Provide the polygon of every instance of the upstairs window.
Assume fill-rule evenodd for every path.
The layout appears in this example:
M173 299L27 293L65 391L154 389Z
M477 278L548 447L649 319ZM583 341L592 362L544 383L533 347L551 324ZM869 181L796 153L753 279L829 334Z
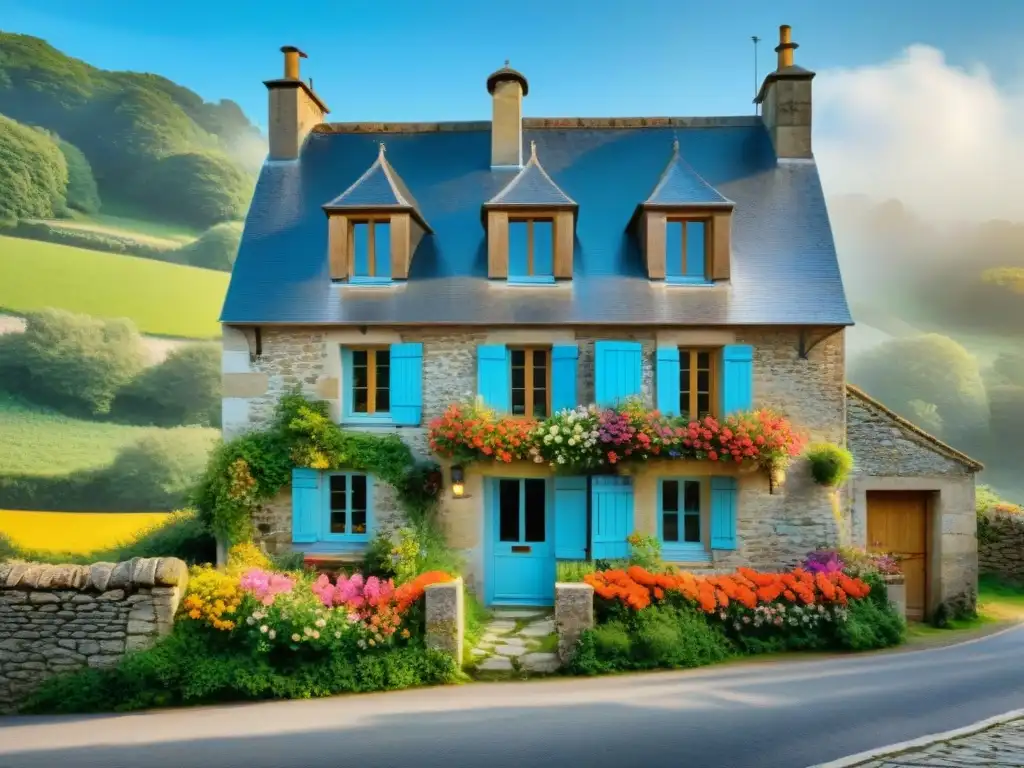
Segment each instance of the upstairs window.
M511 415L538 418L546 418L550 413L551 377L550 350L537 348L511 348L510 353L511 375Z
M666 279L684 282L706 282L708 274L708 239L709 223L703 220L675 220L669 219L666 223L666 240L665 271Z
M513 281L534 282L546 282L554 280L554 223L552 219L509 219L509 265L508 278Z
M716 378L715 351L706 349L690 349L680 348L679 353L679 413L686 419L697 420L716 413Z
M356 348L350 350L351 370L351 413L358 415L389 414L390 410L390 387L391 381L390 348Z
M391 280L391 226L389 221L378 220L354 221L351 225L351 252L353 256L353 277L357 279L387 281Z

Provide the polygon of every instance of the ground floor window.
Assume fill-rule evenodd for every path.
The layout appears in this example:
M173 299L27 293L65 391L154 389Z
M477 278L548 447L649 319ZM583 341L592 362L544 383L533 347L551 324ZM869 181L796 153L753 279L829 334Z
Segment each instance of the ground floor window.
M705 549L704 520L707 516L705 508L705 483L699 479L667 478L660 481L659 486L658 532L666 557L684 557L690 553L703 553Z
M328 493L326 539L335 540L359 540L367 537L371 514L370 503L370 484L367 475L355 473L330 474L328 481Z

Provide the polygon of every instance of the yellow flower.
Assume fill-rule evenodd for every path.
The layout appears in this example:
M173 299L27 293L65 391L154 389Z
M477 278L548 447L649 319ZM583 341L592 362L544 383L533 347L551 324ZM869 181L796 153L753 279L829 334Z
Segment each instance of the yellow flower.
M196 619L196 620L201 618L201 612L197 609L191 609L188 614L191 619Z

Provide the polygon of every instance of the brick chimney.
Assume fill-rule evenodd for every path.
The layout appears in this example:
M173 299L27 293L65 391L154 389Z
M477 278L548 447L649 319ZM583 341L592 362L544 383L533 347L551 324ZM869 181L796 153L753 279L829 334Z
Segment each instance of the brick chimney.
M284 56L284 76L279 79L264 81L269 93L269 159L274 160L294 160L298 158L304 140L316 125L322 122L329 109L312 89L312 81L305 83L300 76L300 59L307 58L306 54L294 46L285 46L280 49Z
M506 59L505 66L491 74L487 80L487 90L492 95L491 150L491 167L522 168L522 100L528 93L528 83L524 75L511 68Z
M779 44L775 49L778 55L777 69L767 75L755 100L762 108L762 118L769 132L778 158L813 158L811 139L812 117L812 92L811 81L816 73L794 64L794 52L799 44L792 42L790 25L781 25L779 32Z

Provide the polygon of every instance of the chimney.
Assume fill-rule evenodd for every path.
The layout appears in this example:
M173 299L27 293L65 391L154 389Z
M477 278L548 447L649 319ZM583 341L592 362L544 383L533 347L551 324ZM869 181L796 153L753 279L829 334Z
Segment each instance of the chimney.
M312 80L307 84L300 79L300 59L307 58L306 54L294 46L285 46L280 49L284 56L284 76L280 79L264 81L269 93L269 160L294 160L298 158L305 139L315 126L321 123L329 110L312 89Z
M770 134L777 158L813 158L811 139L812 115L812 94L811 81L816 73L794 64L794 51L799 45L792 41L790 25L781 25L779 31L779 43L775 50L778 55L777 69L767 75L755 100L761 107L762 119Z
M511 68L506 59L505 66L491 74L487 80L487 90L492 96L491 149L491 168L522 168L522 98L528 94L528 82L521 73Z

